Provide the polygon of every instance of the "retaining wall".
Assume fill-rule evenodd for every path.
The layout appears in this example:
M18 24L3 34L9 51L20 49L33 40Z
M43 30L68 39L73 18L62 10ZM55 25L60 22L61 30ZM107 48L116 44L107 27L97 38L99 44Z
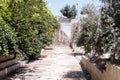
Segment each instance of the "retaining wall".
M120 80L120 69L117 67L113 65L112 65L109 63L106 64L106 70L102 72L94 65L84 58L82 58L81 62L83 65L85 69L87 69L90 74L91 74L92 80Z
M14 55L6 56L8 57L1 55L0 56L0 77L4 76L15 70L20 67L20 65L16 59L14 59Z

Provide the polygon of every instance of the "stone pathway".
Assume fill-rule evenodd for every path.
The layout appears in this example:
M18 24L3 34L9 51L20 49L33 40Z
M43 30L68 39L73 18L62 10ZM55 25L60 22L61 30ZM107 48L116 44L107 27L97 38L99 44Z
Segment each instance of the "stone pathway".
M40 58L40 59L35 61L28 64L27 63L24 69L21 69L17 71L19 73L17 73L13 76L7 77L9 78L4 80L85 80L84 77L81 67L75 57L71 54L71 50L67 47L58 47L53 49L50 49L46 50L45 54L43 55L47 57L42 58L44 59Z

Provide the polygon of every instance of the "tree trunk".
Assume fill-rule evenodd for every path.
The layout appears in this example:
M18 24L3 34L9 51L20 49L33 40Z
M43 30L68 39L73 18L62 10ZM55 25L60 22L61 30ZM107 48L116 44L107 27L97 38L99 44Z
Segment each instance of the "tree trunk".
M113 62L115 61L115 53L113 53L110 58L110 61Z

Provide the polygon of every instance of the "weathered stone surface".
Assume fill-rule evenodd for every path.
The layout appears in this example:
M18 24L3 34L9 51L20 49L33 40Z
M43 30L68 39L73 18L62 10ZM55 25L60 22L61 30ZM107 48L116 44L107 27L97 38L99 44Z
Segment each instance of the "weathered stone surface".
M79 64L79 63L71 53L71 50L67 47L59 47L55 48L51 51L48 50L48 52L46 51L48 53L47 57L45 57L36 61L30 63L25 66L28 67L23 70L19 70L21 71L20 73L15 75L16 76L9 77L9 80L14 80L18 79L23 80L80 80L84 79L83 73L80 65Z

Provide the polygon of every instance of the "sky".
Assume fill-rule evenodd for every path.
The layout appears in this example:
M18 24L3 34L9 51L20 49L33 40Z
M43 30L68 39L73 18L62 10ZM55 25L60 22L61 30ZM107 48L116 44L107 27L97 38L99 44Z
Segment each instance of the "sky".
M62 13L61 15L60 11L64 6L68 4L69 5L77 5L78 2L78 9L79 13L81 8L83 8L81 7L89 3L91 4L95 4L96 7L99 7L100 5L100 1L98 0L47 0L47 5L49 10L56 16L62 16Z
M80 15L80 11L83 6L89 4L87 3L92 4L94 4L98 9L100 6L100 1L98 0L45 0L47 1L47 5L48 9L52 12L54 16L62 16L61 12L59 11L66 5L71 5L69 6L74 5L76 5L76 7L78 3L77 11L78 9L78 17L80 17L79 13ZM70 32L71 28L72 27L67 25L66 27L66 25L64 26L62 25L61 27L66 34L70 37L71 36Z

